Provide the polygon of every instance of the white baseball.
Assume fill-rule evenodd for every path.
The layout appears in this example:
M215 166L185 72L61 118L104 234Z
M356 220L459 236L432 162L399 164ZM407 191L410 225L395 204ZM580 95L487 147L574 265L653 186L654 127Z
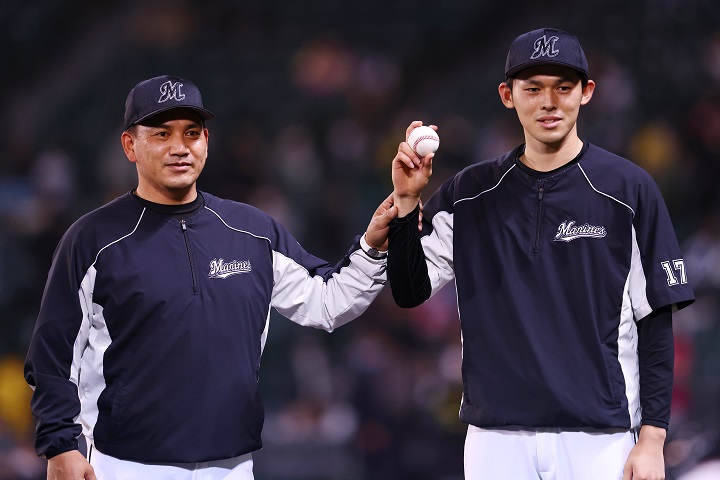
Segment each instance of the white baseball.
M436 131L427 126L419 126L412 130L407 141L408 143L418 156L423 157L435 152L438 148L439 144L439 137Z

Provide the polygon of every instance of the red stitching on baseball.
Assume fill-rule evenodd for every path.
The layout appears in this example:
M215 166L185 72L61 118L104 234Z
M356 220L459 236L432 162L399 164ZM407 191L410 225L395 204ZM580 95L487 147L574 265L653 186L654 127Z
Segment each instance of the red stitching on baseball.
M413 150L415 150L418 144L423 140L435 140L437 139L433 136L427 135L423 135L425 136L421 136L416 139L413 145Z

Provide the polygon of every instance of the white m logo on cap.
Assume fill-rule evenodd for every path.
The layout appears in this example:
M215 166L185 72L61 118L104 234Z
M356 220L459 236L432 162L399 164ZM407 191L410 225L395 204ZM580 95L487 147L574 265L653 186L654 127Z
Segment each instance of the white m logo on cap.
M157 103L162 103L170 99L174 99L177 101L183 100L185 96L181 91L182 83L178 82L172 83L171 81L167 81L160 86L160 90L161 96Z
M560 51L555 49L555 43L560 39L556 36L552 36L548 38L544 35L537 39L534 44L534 51L530 58L532 59L536 59L542 56L553 57L557 56Z

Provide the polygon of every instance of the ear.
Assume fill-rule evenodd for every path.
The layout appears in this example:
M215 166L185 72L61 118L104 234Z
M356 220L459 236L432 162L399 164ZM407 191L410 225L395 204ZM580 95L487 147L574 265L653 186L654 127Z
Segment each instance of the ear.
M138 162L134 150L134 136L127 131L124 131L121 136L121 143L124 151L129 161L134 163Z
M514 103L511 89L506 82L501 82L498 87L498 91L502 102L506 108L510 109L514 109Z
M581 105L586 105L591 99L594 92L595 86L595 82L592 80L588 80L588 82L584 88L583 87L582 94Z

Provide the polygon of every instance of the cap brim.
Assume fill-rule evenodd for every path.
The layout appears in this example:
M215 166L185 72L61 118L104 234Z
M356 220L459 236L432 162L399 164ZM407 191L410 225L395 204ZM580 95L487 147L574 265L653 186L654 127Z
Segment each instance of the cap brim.
M209 110L193 106L175 105L161 109L157 110L136 120L131 124L126 126L126 129L131 127L131 126L139 124L159 114L166 112L170 110L179 109L185 109L193 111L197 113L204 120L209 120L215 117Z
M560 62L549 60L541 62L528 62L516 66L506 72L506 78L510 78L515 76L519 72L528 68L539 66L560 66L565 67L574 71L579 75L581 79L586 80L589 78L588 74L578 69L574 66L564 62Z

